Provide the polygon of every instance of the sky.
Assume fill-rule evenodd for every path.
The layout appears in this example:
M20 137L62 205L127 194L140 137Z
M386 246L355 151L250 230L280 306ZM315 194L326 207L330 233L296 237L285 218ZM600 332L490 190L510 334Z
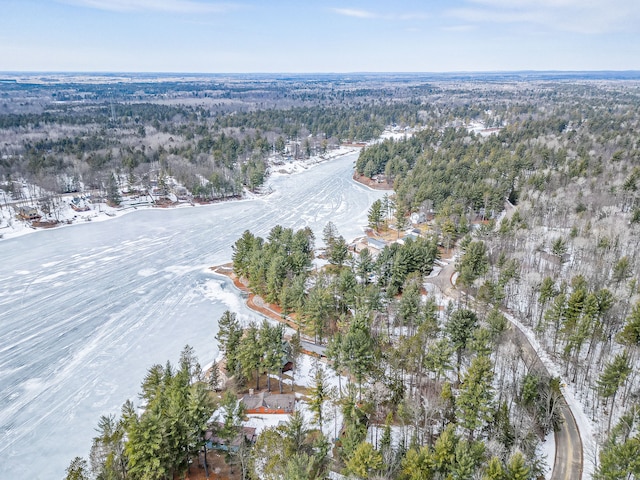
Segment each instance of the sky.
M352 0L224 0L220 2L208 0L0 0L0 71L233 73L272 72L310 73L341 72L455 72L545 70L640 70L640 0Z

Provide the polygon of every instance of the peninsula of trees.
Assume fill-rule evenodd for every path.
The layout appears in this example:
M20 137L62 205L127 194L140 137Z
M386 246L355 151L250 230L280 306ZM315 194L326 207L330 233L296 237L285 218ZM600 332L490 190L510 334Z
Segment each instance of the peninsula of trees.
M376 140L385 128L393 134L365 146L355 165L355 173L395 190L369 209L370 234L387 245L356 247L329 223L322 233L322 261L318 260L314 232L275 226L265 239L248 231L233 245L234 272L267 302L277 305L294 334L272 325L235 325L231 311L222 324L229 324L228 336L219 338L237 395L252 387L269 390L282 374L279 358L295 349L296 337L326 349L324 372L338 375L339 386L329 386L321 372L305 396L312 416L260 434L255 444L234 456L243 475L258 478L324 478L329 469L357 478L535 478L546 469L537 444L561 425L558 413L564 392L570 394L584 431L583 466L597 480L640 477L638 420L640 324L639 256L640 194L640 93L638 80L525 74L519 77L376 76L278 79L266 84L247 79L241 88L231 80L156 83L46 85L4 84L0 122L2 188L8 202L20 195L22 181L53 193L96 188L108 194L112 182L162 186L163 178L176 178L192 195L210 199L236 195L244 188L256 189L264 179L268 155L306 156L341 143ZM202 448L200 415L179 420L164 415L200 396L200 380L167 366L155 370L171 400L146 399L146 411L134 419L149 438L162 427L162 438L176 438L165 432L189 431L153 473L140 473L142 453L123 442L115 454L128 478L160 478L183 470L187 456ZM533 361L515 334L515 326L526 332L547 367ZM337 442L325 432L328 411L340 410L341 426ZM447 263L457 285L443 287L429 275ZM136 441L135 430L126 430L126 442Z

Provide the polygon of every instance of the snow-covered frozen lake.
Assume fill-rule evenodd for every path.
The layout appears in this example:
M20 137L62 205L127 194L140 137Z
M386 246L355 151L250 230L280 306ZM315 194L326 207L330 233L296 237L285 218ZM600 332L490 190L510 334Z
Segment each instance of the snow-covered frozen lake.
M241 319L252 316L227 282L209 273L208 267L231 260L231 246L246 228L264 237L275 224L296 228L311 226L320 244L322 228L331 219L346 239L361 235L370 204L385 193L367 189L350 179L357 152L297 174L272 178L273 193L267 197L195 208L143 210L107 221L39 232L0 242L0 478L52 479L64 477L64 470L75 455L87 458L100 414L117 413L128 397L137 402L140 381L153 363L176 362L185 344L193 346L203 366L218 354L215 339L217 320L227 308L239 312Z

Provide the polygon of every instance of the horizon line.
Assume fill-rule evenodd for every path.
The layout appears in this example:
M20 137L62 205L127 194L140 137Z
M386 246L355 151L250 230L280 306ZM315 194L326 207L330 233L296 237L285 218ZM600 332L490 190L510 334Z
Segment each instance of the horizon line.
M566 70L554 69L521 69L519 70L459 70L437 71L330 71L273 71L221 72L187 71L147 71L103 70L86 71L78 70L0 70L0 75L13 75L20 74L24 75L59 74L94 75L112 75L116 74L123 75L366 75L431 75L454 74L495 74L538 73L640 73L640 69L600 69L582 70L570 69Z

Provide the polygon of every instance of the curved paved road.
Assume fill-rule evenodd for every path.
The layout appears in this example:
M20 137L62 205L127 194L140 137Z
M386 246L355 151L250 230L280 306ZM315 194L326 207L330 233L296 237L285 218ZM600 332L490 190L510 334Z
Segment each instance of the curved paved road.
M581 480L583 471L583 453L582 442L579 430L571 409L562 395L560 399L562 423L560 430L555 433L555 456L551 480ZM461 292L455 288L451 281L455 271L454 263L450 262L435 276L426 278L426 282L432 284L438 288L444 296L454 300L459 300ZM535 364L537 368L548 375L548 370L539 357L524 333L516 324L512 322L512 329L516 336L516 340L522 347L523 354L527 357L527 363L531 365Z

